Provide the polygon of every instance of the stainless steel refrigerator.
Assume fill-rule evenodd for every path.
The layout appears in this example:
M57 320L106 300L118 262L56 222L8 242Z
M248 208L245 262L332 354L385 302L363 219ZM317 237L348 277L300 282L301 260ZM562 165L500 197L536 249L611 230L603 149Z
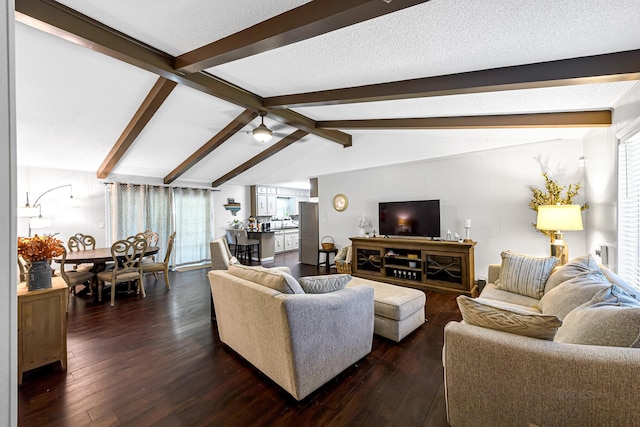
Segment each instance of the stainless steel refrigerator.
M317 265L319 244L318 215L318 204L313 202L299 202L299 261L304 264Z

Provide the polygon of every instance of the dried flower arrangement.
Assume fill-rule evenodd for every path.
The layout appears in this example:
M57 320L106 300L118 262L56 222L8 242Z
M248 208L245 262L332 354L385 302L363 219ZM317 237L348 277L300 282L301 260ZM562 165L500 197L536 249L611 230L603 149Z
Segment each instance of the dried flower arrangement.
M539 188L529 187L532 192L532 197L529 203L529 207L533 210L537 212L538 206L543 205L554 205L558 204L563 205L569 205L574 204L573 201L574 197L578 196L578 193L581 187L581 183L571 184L568 186L559 185L557 181L550 179L547 173L545 171L542 175L545 181L545 190L537 189ZM541 230L537 230L551 239L553 236L553 231ZM589 204L585 202L581 207L581 210L585 210L589 208ZM561 194L567 188L564 198ZM533 223L533 227L535 228L537 224Z
M47 260L62 255L64 250L62 242L58 239L51 235L38 236L37 234L32 237L18 237L18 253L22 258L30 263Z

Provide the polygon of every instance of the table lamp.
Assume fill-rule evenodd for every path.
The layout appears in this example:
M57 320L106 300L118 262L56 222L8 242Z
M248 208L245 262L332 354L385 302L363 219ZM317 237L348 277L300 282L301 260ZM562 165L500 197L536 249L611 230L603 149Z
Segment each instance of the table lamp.
M580 205L542 205L537 207L537 219L536 228L542 230L553 231L553 237L551 240L551 255L560 259L560 265L565 264L568 260L568 247L563 240L563 234L561 230L568 231L583 230L583 226Z

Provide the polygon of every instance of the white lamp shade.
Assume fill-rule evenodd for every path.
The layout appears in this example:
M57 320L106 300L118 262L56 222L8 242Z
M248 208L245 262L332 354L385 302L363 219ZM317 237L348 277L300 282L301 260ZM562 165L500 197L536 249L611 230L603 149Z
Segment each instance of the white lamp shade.
M28 218L37 217L40 215L40 209L37 207L18 207L18 217L24 218Z
M47 218L43 218L39 217L40 218L31 218L30 221L30 228L33 229L37 229L50 228L51 226L51 220Z
M272 139L273 133L273 132L263 124L258 125L253 131L253 136L257 141L262 142L267 142Z
M544 205L538 206L537 213L537 219L536 228L540 230L563 231L568 231L583 230L583 225L580 205Z

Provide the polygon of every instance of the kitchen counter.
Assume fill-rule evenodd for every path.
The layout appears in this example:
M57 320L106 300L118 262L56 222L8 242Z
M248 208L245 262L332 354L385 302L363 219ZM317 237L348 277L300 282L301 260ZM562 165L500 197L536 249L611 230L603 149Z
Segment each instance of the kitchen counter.
M256 239L260 241L260 249L259 258L260 262L273 260L275 256L275 242L274 237L275 233L272 229L271 231L248 231L248 237L251 239Z

